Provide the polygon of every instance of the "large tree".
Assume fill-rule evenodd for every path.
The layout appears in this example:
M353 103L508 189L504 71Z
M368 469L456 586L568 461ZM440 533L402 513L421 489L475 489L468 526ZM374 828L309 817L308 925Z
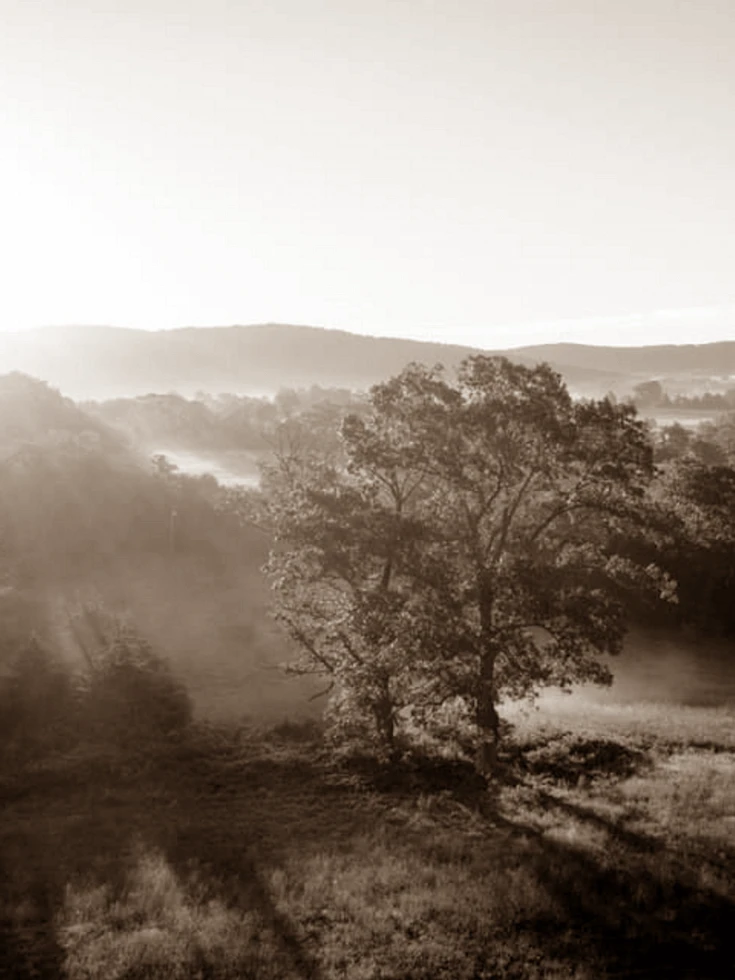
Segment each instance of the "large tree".
M504 696L527 696L543 685L567 686L577 681L609 682L610 676L599 655L620 651L626 627L626 591L652 588L657 595L670 596L674 586L652 565L641 567L621 547L650 523L645 493L654 473L648 431L630 406L603 401L573 402L559 375L546 365L528 369L502 358L478 356L465 360L453 382L440 370L411 365L396 377L371 389L368 411L347 417L342 426L342 451L324 459L317 454L283 456L265 475L264 486L278 540L270 562L279 614L304 654L298 667L331 676L337 699L367 710L383 740L392 742L399 711L459 699L470 709L477 733L477 767L486 772L494 766L499 731L498 702Z

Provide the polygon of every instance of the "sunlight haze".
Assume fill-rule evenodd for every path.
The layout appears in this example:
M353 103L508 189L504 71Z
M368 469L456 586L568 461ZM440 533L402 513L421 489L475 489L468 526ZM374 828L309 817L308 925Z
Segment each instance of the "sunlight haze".
M676 3L653 0L620 3L455 1L278 0L229 4L219 0L131 0L121 3L0 0L0 215L0 329L14 330L47 324L107 324L148 328L266 322L313 324L359 332L500 347L559 340L605 343L701 342L735 337L735 203L733 114L735 9L729 2Z

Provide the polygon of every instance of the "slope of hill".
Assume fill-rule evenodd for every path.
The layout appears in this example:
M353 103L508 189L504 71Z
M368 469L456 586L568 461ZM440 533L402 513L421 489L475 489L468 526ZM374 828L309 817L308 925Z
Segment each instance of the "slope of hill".
M156 332L106 327L43 328L22 334L0 335L0 370L20 370L46 379L74 397L99 398L175 390L183 394L230 391L246 394L272 393L282 387L343 386L359 390L396 373L412 360L430 365L440 363L451 369L477 349L454 345L355 335L342 331L278 324L193 328ZM564 364L554 356L547 358L563 373L569 385L583 390L606 391L624 381L603 366ZM507 353L518 362L536 363L539 358L520 349Z
M104 423L81 410L71 399L63 397L45 383L18 372L0 376L0 460L7 458L30 444L73 442L98 445L101 449L112 450L120 447L120 437Z
M174 391L184 394L230 392L255 395L272 394L282 387L338 386L361 390L398 372L411 361L454 368L462 359L480 349L457 345L358 335L339 330L271 323L257 325L149 331L101 326L41 328L23 333L0 334L0 373L15 370L43 378L73 397L95 399ZM644 347L604 347L562 343L483 352L501 354L526 365L546 361L562 374L570 388L577 394L598 396L610 391L625 397L640 380L656 378L672 382L675 390L706 388L709 380L719 385L735 376L735 340L701 345L667 345Z
M79 661L80 651L66 640L69 615L82 600L101 601L114 613L129 615L141 633L166 657L190 690L197 709L208 715L305 711L304 686L285 678L274 666L287 657L287 642L267 614L269 591L260 569L267 556L268 541L260 531L241 527L235 517L219 508L216 483L160 472L122 436L41 381L20 375L0 376L0 673L33 631L66 659Z

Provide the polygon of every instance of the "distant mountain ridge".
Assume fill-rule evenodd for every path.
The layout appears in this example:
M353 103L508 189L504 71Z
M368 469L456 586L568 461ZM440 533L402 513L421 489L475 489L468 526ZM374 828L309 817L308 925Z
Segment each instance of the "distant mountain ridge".
M570 388L582 394L627 393L641 378L676 376L735 377L735 341L704 344L616 348L563 343L520 347L509 350L489 350L441 343L359 335L340 330L272 323L244 326L184 328L160 331L100 326L45 327L21 333L0 334L0 373L17 370L39 377L75 398L103 398L142 393L175 391L191 395L197 391L266 394L283 387L336 386L363 389L394 374L412 361L454 369L464 357L476 353L500 354L520 363L533 364L546 360L563 375Z
M704 373L718 376L735 374L735 341L719 341L702 344L658 345L635 347L622 347L600 346L566 343L528 346L518 349L527 357L552 361L580 369L599 369L601 364L605 363L605 370L615 373L656 374L678 374L686 372Z

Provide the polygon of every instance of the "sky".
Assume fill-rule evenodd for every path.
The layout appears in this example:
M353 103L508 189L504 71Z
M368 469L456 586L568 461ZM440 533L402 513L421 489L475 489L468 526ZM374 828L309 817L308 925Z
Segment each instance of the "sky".
M495 347L564 340L594 343L700 342L735 338L735 4L728 0L137 0L0 0L0 330L76 322L154 328L276 321Z

